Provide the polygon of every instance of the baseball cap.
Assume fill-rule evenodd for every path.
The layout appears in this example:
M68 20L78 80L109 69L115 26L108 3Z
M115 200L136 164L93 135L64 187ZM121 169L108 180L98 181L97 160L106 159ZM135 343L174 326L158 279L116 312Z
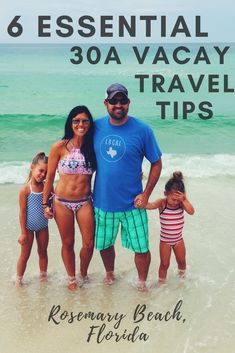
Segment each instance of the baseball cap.
M122 85L118 83L115 83L111 85L107 88L107 95L106 99L111 99L118 93L124 94L128 99L128 90Z

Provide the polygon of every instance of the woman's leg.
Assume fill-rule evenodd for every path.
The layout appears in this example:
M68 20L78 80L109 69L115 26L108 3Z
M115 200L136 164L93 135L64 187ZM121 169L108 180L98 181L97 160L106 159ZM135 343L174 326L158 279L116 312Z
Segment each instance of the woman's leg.
M87 273L88 267L92 257L94 246L94 227L95 229L94 215L93 206L91 201L88 201L77 211L76 216L77 220L80 230L82 238L82 247L80 251L80 274L82 278L86 278L87 277Z
M55 198L54 202L55 214L54 216L60 233L62 244L62 252L61 250L62 257L67 273L69 277L69 289L76 290L77 286L75 279L75 263L74 240L74 233L75 235L74 226L74 213L63 204L58 201Z
M160 258L159 277L159 282L164 282L166 278L167 274L167 272L170 262L171 250L171 246L168 244L162 241L160 241L159 249L160 253Z
M48 259L47 250L49 238L48 227L46 227L37 232L36 231L36 236L38 251L39 258L40 278L42 280L46 280L47 278L47 273Z
M183 238L179 243L175 244L174 248L173 248L175 255L178 266L178 273L180 277L184 277L186 269L186 250Z
M28 229L27 234L27 242L23 245L21 245L21 252L19 258L17 262L17 274L16 285L17 287L21 287L22 283L22 279L26 268L27 262L29 258L31 251L33 243L34 238L34 234L33 231L29 231Z

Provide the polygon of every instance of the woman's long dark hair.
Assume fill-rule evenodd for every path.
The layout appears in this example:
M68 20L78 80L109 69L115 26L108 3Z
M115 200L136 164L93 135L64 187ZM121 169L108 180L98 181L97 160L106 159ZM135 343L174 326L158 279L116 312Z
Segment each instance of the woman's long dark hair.
M92 116L90 112L86 106L75 106L70 112L66 121L65 126L65 131L62 140L68 140L67 144L73 137L74 133L72 129L72 119L78 115L78 114L85 113L87 116L90 122L88 131L84 137L84 139L83 143L81 147L81 151L83 154L85 158L86 166L87 168L91 167L94 170L96 170L96 160L93 143L94 139L94 124Z

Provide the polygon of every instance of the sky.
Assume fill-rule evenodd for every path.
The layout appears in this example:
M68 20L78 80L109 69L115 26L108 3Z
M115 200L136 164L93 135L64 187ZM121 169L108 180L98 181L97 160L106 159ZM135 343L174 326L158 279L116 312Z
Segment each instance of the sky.
M26 0L0 0L0 43L55 43L94 42L116 43L131 42L210 42L234 42L235 4L234 0L164 0L159 1L155 0L120 0L111 2L94 0L52 0L42 0L38 1ZM119 15L123 15L129 21L131 15L136 16L136 36L132 39L127 33L122 39L118 35L118 24L117 20ZM77 30L79 29L78 20L82 15L91 15L95 20L94 24L96 32L91 38L83 38L77 34ZM74 31L73 35L67 38L62 38L55 34L58 27L56 23L57 17L64 15L72 17L72 27ZM178 17L183 15L191 35L188 39L183 33L179 34L174 39L170 35ZM7 27L16 15L21 16L20 21L23 27L23 33L18 37L11 37L7 32ZM100 31L100 16L109 15L113 16L113 20L106 21L113 27L107 31L112 32L112 37L105 38L101 38ZM43 16L46 15L51 16L50 21L44 21L51 27L44 30L51 34L50 37L39 38L38 33L38 16ZM157 20L152 23L151 34L151 38L146 38L144 21L140 21L139 16L148 15L157 16ZM201 26L202 30L208 33L208 38L195 38L195 16L201 16ZM161 23L161 16L166 16L167 20L166 27L166 37L162 38L160 33Z

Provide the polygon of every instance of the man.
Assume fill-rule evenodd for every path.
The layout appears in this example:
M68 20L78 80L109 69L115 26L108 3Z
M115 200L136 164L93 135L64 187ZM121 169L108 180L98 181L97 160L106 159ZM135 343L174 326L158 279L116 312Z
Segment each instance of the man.
M104 102L109 115L95 121L94 145L97 159L97 170L94 189L94 202L96 223L95 246L100 252L106 271L105 283L110 284L115 280L114 269L115 252L114 245L120 223L121 229L122 246L135 252L135 262L139 279L138 289L146 289L146 282L150 261L150 254L148 246L148 227L145 207L152 191L159 178L161 171L161 152L154 137L152 130L144 123L137 119L128 115L130 102L127 89L121 84L115 83L108 87L107 96ZM151 167L146 187L142 190L142 164L144 156L150 161Z

